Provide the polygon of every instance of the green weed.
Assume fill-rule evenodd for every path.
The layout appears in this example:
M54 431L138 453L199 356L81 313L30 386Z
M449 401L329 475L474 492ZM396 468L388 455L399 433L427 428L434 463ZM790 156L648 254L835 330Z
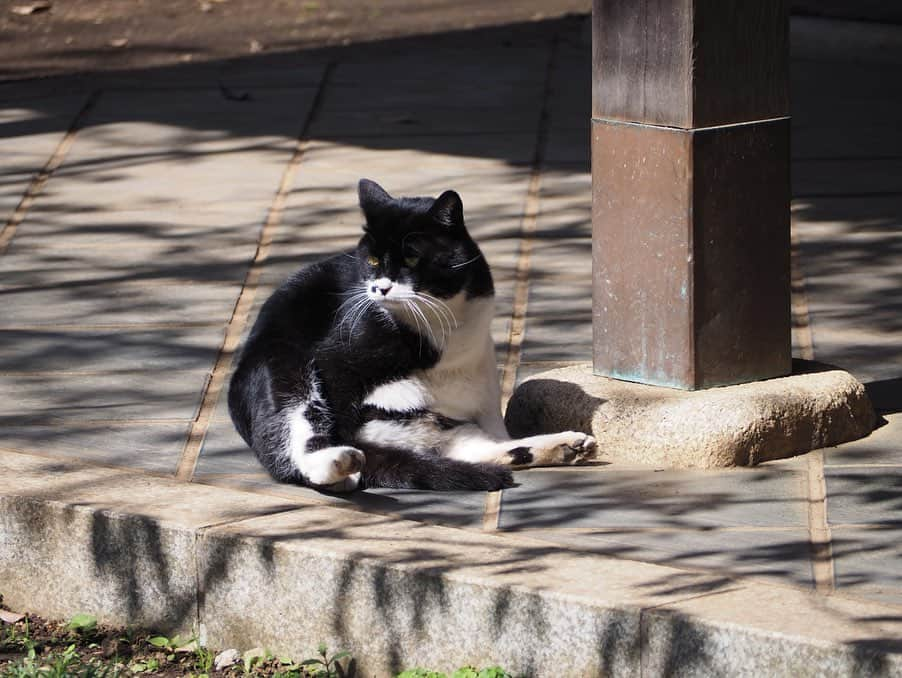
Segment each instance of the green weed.
M307 659L299 662L298 666L305 669L315 678L339 678L338 667L338 662L343 659L350 656L349 652L342 651L330 656L327 647L325 643L320 643L317 649L319 657Z

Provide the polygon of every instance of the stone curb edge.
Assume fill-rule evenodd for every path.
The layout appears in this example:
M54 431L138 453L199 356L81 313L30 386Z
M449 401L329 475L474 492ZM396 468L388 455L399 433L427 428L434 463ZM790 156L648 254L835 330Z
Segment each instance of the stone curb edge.
M10 608L60 618L87 611L105 622L200 634L201 641L214 648L264 646L281 655L308 656L318 642L354 653L359 675L387 675L417 665L448 671L459 666L500 664L514 673L534 676L647 675L902 675L902 615L898 608L644 563L580 554L526 538L434 526L328 506L290 502L266 496L0 452L0 546L0 593Z

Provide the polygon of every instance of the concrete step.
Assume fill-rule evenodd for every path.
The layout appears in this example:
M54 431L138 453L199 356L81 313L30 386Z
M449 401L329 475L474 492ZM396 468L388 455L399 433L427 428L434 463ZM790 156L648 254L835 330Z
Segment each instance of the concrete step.
M300 499L289 500L128 471L99 468L23 454L0 452L0 476L18 480L0 490L0 589L8 607L61 619L83 611L111 624L147 626L162 631L199 632L202 643L215 648L265 646L275 653L300 657L318 642L353 652L361 675L388 675L417 665L446 670L463 665L501 664L517 676L902 675L902 612L898 607L746 579L594 555L521 536L437 526Z

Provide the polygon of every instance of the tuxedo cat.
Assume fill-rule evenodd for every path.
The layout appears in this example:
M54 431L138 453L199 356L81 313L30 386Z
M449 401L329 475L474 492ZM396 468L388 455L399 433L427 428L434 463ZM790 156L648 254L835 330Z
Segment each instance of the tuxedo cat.
M230 384L228 404L235 427L273 478L341 493L363 487L495 490L513 485L510 467L574 463L594 454L595 440L573 431L511 440L502 421L494 345L490 336L494 291L489 265L465 228L462 202L457 193L448 190L438 198L393 198L374 182L364 179L359 182L359 201L366 220L358 247L302 269L285 282L265 303L245 345Z

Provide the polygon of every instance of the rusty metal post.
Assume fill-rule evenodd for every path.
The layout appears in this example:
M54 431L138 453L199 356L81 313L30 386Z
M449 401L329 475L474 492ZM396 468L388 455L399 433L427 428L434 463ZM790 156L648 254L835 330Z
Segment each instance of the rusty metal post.
M788 19L786 0L594 0L592 148L593 196L593 365L597 375L691 390L786 375L791 371L790 302Z

